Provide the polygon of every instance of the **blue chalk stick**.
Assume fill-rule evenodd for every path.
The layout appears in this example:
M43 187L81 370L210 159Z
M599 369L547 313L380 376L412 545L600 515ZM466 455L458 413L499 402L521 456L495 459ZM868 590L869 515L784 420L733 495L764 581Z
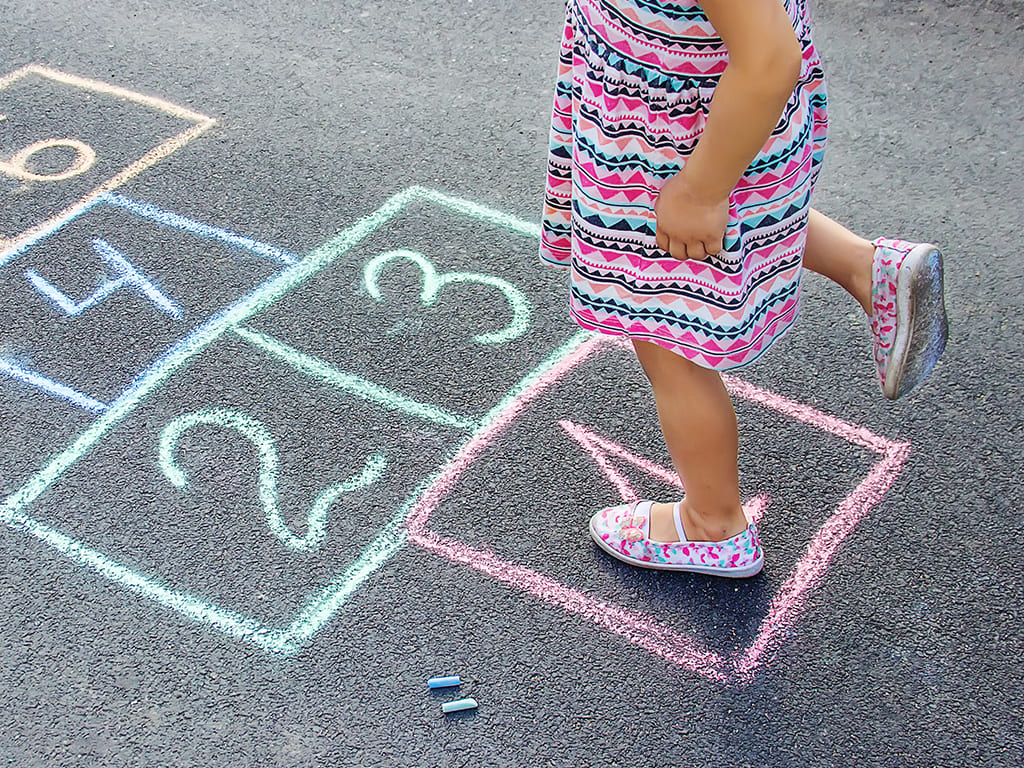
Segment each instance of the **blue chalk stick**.
M459 676L446 676L442 677L438 677L430 678L427 683L429 688L438 688L458 686L461 684L461 680Z
M458 700L447 702L442 704L442 711L445 713L450 713L464 710L475 709L478 705L476 700L472 698L465 698Z

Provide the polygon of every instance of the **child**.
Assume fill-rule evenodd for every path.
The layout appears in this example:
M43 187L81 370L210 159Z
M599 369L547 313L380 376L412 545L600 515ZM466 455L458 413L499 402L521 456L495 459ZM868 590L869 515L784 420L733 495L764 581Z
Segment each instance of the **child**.
M642 502L603 509L591 518L590 535L610 555L637 566L747 578L761 571L763 558L756 529L745 517L739 496L737 418L718 372L752 363L793 324L796 317L802 265L837 282L858 301L870 320L876 364L884 396L895 400L925 378L946 346L941 253L933 246L886 239L868 242L808 206L826 139L826 95L820 62L812 41L804 0L569 0L555 99L541 254L546 263L570 268L570 314L585 328L628 337L650 382L667 447L686 491L679 503Z

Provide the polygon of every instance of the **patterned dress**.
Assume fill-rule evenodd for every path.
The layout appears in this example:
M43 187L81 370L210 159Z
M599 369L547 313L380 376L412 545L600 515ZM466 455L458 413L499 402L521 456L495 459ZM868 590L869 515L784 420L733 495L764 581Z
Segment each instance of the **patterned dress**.
M827 122L824 77L811 37L804 0L783 0L803 49L801 77L773 133L732 192L724 251L706 261L674 260L656 246L654 204L661 186L680 170L702 134L714 89L729 60L726 49L697 2L657 0L568 0L555 97L540 256L549 264L570 268L570 313L583 328L655 342L702 366L722 370L746 365L760 356L796 319L809 202L824 150Z

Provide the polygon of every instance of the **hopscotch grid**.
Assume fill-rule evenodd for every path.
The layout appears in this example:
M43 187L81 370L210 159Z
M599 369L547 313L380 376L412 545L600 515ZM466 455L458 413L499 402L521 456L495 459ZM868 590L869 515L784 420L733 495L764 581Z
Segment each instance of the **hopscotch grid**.
M428 201L532 237L537 230L534 226L502 212L414 185L392 196L374 212L363 217L342 232L229 307L221 311L173 345L108 406L105 412L63 451L0 504L0 522L36 538L71 560L197 623L210 625L227 635L248 642L271 653L294 654L335 614L369 577L381 567L405 544L407 519L421 497L453 459L444 462L440 471L427 478L350 566L310 600L287 629L279 629L165 585L130 568L27 514L25 510L132 412L156 388L225 333L242 327L245 322L327 267L343 254L392 220L414 201ZM455 457L480 434L492 429L487 419L499 418L506 407L531 389L543 372L557 365L557 358L588 335L580 333L514 387L477 425L476 430L452 453ZM99 198L91 200L75 216L80 215L98 202Z
M489 553L472 551L458 542L445 540L423 527L431 511L483 447L556 378L559 370L597 343L587 333L578 334L515 387L480 422L478 427L447 463L416 490L354 563L309 601L287 629L276 629L155 582L26 515L23 510L140 403L151 390L228 330L235 329L389 221L415 199L434 202L482 220L502 224L523 234L535 237L538 228L526 222L507 226L516 219L500 212L421 187L409 187L296 264L219 314L174 346L131 385L90 429L0 506L0 517L11 527L30 533L80 564L191 619L275 653L295 654L344 604L364 582L404 545L407 535L418 544L508 582L508 577L535 581L530 591L568 611L584 614L595 607L586 596L575 594L540 594L560 585L521 566L511 565ZM674 630L613 606L595 605L602 617L590 617L648 651L719 682L747 681L766 661L784 631L802 609L807 595L819 582L823 572L804 563L777 594L756 641L741 656L725 659L700 647ZM830 432L885 455L870 477L844 502L848 515L818 532L818 562L826 565L847 534L878 500L898 474L910 446L884 440L859 427L832 419ZM802 416L791 414L798 420L815 426L818 412L803 405ZM743 397L750 392L744 382L731 378L729 389ZM488 569L486 559L496 559Z
M782 632L793 623L808 593L816 586L824 572L804 563L777 594L756 641L741 656L725 659L698 646L677 631L612 606L596 605L585 595L549 592L560 585L524 567L504 562L490 553L473 551L458 542L445 540L424 528L431 511L457 481L467 464L537 396L598 343L589 333L579 333L517 385L480 421L478 427L446 463L417 489L354 562L307 603L287 629L277 629L155 582L26 515L23 510L139 404L154 388L228 330L234 330L396 216L413 200L434 202L461 213L504 226L525 235L536 236L538 227L495 210L421 187L410 186L300 261L216 316L175 345L135 381L80 438L2 504L0 516L10 527L30 533L80 564L196 622L206 624L274 653L295 654L344 604L364 582L404 545L407 536L418 544L522 588L508 579L533 580L531 592L567 611L584 614L596 607L601 615L589 617L638 646L718 682L746 681L767 661ZM847 534L885 492L899 472L910 446L884 440L859 427L827 417L832 433L885 455L869 479L875 484L865 490L867 479L844 502L848 515L818 532L818 562L826 565ZM818 412L804 406L796 420L818 426ZM741 396L751 393L744 381L730 379L730 389Z

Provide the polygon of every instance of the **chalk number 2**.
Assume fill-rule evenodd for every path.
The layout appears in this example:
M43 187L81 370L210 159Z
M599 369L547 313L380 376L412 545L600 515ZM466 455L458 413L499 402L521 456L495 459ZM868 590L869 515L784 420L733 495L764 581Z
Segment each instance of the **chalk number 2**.
M313 552L319 548L327 536L327 516L330 508L339 496L371 485L380 478L387 466L387 461L383 454L377 453L368 458L361 471L320 493L307 514L306 533L302 536L295 534L284 521L278 505L277 476L278 461L274 438L263 423L241 412L223 409L214 409L182 415L166 426L162 432L159 445L159 464L166 478L178 488L186 488L186 475L173 456L183 433L199 425L210 425L235 430L256 446L260 465L258 483L259 496L264 509L266 524L274 535L288 548L297 552Z
M441 290L452 283L478 283L497 289L506 299L512 314L510 323L501 330L474 335L473 339L477 344L488 345L500 344L511 341L523 335L529 328L531 312L530 304L521 291L507 281L491 275L459 272L439 273L430 261L420 253L408 250L393 250L379 255L370 260L364 267L364 284L371 297L378 301L383 301L379 283L380 276L387 263L396 260L407 260L418 266L423 277L420 299L424 307L430 307L435 303Z

